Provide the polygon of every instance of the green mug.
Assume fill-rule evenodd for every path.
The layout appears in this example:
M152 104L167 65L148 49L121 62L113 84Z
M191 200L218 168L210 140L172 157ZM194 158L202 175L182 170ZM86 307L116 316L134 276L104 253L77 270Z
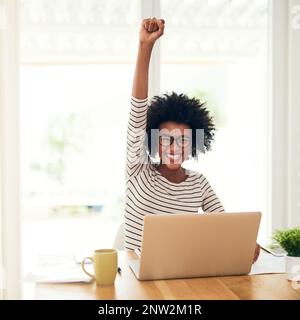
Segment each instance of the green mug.
M82 268L85 273L97 282L98 285L110 285L114 284L118 268L118 252L114 249L102 249L94 251L93 257L87 257L83 259L82 264ZM93 262L94 270L94 274L89 273L85 268L85 263L88 259Z

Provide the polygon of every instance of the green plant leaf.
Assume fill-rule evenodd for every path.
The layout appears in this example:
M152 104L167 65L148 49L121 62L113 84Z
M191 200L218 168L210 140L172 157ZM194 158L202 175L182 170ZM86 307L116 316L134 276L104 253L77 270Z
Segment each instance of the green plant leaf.
M273 239L287 252L288 256L300 257L300 230L299 226L294 228L285 230L276 230L273 235Z

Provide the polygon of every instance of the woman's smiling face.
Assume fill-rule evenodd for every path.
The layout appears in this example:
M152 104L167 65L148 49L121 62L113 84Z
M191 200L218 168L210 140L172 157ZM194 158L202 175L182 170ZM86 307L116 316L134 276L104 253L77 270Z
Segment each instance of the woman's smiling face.
M182 163L186 160L191 153L192 145L192 132L191 128L187 125L183 123L178 123L171 121L167 121L160 124L159 137L159 155L162 164L166 165L168 169L172 170L176 170L180 168Z

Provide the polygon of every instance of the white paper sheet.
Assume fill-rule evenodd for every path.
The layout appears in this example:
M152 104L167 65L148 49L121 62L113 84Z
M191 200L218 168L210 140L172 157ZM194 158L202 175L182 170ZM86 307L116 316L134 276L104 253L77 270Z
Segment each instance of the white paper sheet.
M48 269L38 270L27 275L24 280L25 282L46 283L63 283L86 282L90 282L92 279L88 276L82 271L81 267L75 267L70 269L58 270Z
M278 257L266 252L262 250L261 251L260 255L258 259L252 266L251 273L250 271L249 275L261 274L276 273L285 273L285 257Z
M76 263L73 254L43 254L39 256L39 261L37 266L32 272L28 273L24 279L25 282L46 283L61 283L84 282L89 282L93 279L83 272L81 265ZM87 272L93 273L92 264L85 267L89 271Z

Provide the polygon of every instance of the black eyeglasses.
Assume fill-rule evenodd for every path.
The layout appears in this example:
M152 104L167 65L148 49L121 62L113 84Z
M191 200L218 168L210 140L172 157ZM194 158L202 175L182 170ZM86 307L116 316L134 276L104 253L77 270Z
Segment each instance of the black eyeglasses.
M172 145L174 141L175 141L178 147L183 147L185 148L190 146L192 140L191 137L182 135L175 138L176 137L169 135L160 135L159 138L159 144L164 147Z

